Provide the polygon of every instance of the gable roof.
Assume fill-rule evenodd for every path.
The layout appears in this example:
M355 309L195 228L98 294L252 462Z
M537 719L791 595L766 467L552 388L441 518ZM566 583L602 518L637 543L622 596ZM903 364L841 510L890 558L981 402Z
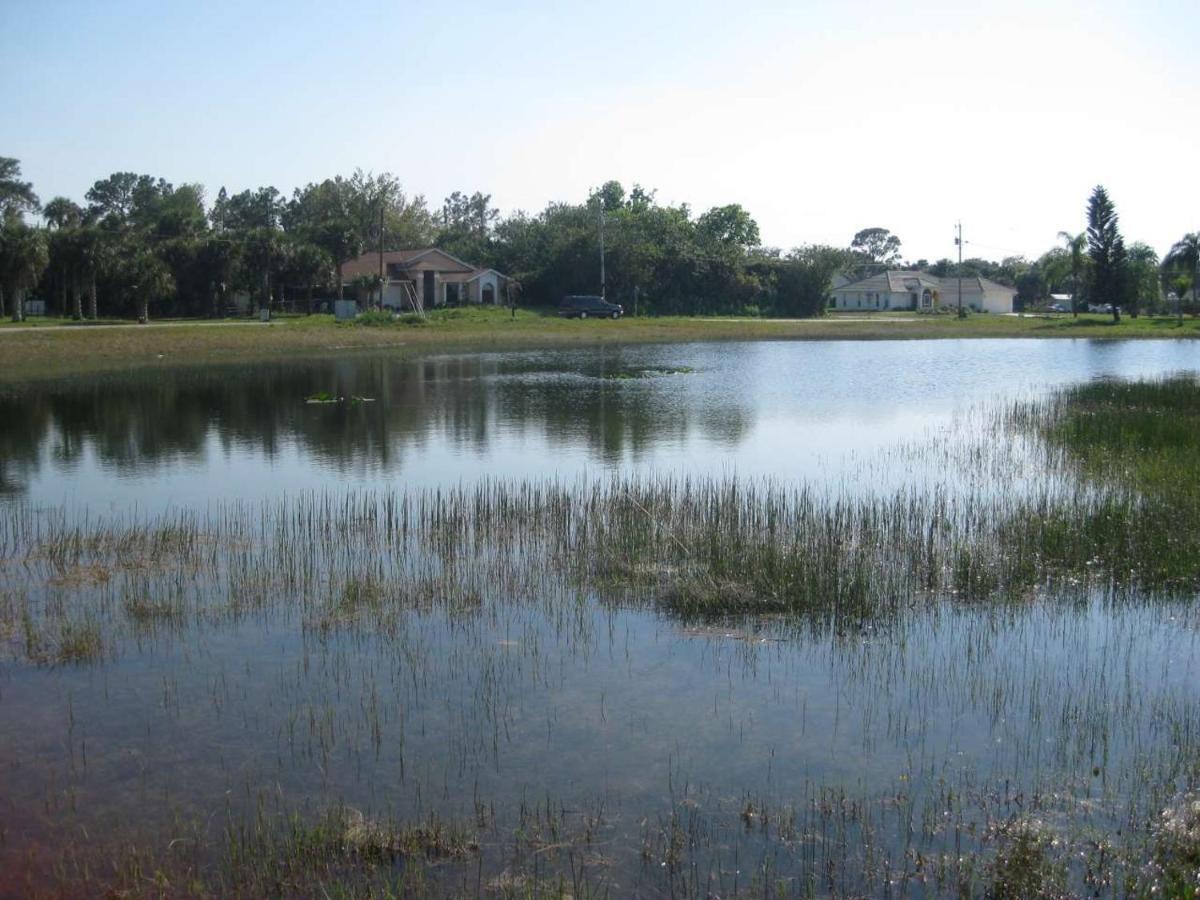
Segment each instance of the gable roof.
M957 276L942 278L919 270L888 270L858 281L833 288L834 293L844 291L906 293L927 288L931 288L945 291L957 288L958 280ZM964 276L962 282L964 293L1005 292L1015 295L1017 289L977 276Z
M507 276L492 268L478 269L467 281L473 281L489 273L493 273L502 279L507 279Z
M833 289L837 291L850 291L889 292L898 293L927 288L940 288L941 284L938 278L927 273L915 270L888 270Z
M476 272L476 267L438 248L431 247L386 251L382 254L385 270L393 266L407 268L414 265L433 254L439 255L450 261L449 271ZM378 274L380 253L376 251L365 253L343 264L342 271L342 282L349 282L362 275Z
M412 265L425 258L433 254L439 255L447 259L468 271L475 271L476 267L454 256L446 251L439 248L427 248L419 251L411 251L414 255L410 256L404 263L405 266Z

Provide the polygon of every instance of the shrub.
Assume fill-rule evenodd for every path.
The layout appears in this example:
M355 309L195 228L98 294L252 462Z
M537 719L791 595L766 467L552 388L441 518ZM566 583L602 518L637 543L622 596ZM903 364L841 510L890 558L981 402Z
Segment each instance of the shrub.
M396 317L390 312L383 310L371 310L360 314L354 321L354 324L362 326L375 327L394 324Z

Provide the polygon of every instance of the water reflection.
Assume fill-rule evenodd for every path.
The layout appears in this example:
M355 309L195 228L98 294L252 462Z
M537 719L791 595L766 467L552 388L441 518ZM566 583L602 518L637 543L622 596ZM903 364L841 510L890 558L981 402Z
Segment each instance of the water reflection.
M852 470L878 450L947 422L956 409L993 397L1111 373L1130 376L1200 367L1200 348L1183 342L1004 341L869 342L704 344L442 356L414 360L380 355L173 370L85 378L9 389L0 399L0 491L47 503L145 507L248 495L262 497L299 488L444 483L487 476L564 476L632 468L827 478ZM314 406L304 399L322 391L348 401Z

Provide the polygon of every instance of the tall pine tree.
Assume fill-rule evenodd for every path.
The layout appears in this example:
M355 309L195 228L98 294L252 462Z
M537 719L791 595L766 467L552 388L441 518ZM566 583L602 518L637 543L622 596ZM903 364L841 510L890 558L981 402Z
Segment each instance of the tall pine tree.
M1088 204L1088 253L1090 258L1088 298L1090 302L1110 306L1115 323L1120 321L1119 304L1124 300L1129 281L1128 254L1118 228L1118 218L1113 204L1103 186L1097 186L1093 191Z

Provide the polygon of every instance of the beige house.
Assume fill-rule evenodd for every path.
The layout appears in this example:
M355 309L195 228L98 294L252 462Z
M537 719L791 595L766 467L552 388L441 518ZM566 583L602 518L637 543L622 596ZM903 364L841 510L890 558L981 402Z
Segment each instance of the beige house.
M412 309L414 302L425 308L464 304L498 305L504 303L507 277L493 269L476 267L436 247L410 250L386 251L382 254L384 281L381 302L382 307L398 310ZM369 252L344 264L342 268L342 284L349 286L362 276L379 276L381 259L379 252Z
M940 278L922 271L889 270L861 280L839 284L835 281L831 293L831 307L840 310L914 310L931 309L958 304L959 281L957 277ZM973 310L994 313L1011 313L1017 292L1015 288L1011 288L977 276L963 276L962 281L962 306Z

